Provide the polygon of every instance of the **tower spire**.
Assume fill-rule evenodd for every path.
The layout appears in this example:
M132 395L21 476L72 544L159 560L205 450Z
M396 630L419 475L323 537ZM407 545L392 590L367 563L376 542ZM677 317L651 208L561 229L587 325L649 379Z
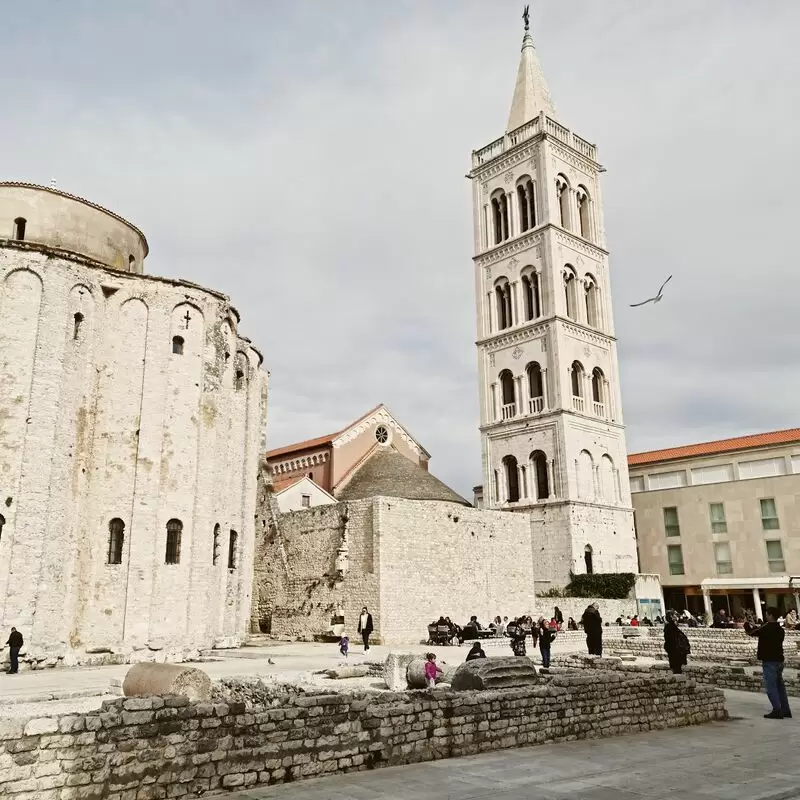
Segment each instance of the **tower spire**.
M507 127L507 131L513 130L537 117L542 110L554 116L556 112L534 45L529 22L529 5L526 5L523 12L524 32L520 61Z

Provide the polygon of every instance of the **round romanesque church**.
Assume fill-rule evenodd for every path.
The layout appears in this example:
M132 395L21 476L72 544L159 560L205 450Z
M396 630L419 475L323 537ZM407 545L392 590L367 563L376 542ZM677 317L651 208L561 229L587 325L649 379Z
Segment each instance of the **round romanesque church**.
M260 352L238 332L239 315L226 295L191 283L143 274L148 245L142 231L111 211L51 187L0 182L0 516L0 630L16 626L25 636L29 656L49 663L174 658L214 644L239 643L247 634L252 590L254 519L259 450L265 420L266 380Z

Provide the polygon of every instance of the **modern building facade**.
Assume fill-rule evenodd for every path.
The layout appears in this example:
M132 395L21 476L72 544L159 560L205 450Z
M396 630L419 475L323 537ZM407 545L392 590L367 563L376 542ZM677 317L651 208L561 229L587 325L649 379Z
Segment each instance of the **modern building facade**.
M602 171L595 146L565 126L557 115L526 23L518 74L506 131L500 138L473 153L471 173L474 215L474 255L483 486L475 492L476 502L484 507L530 514L537 562L537 590L567 583L570 572L637 572L636 549L627 471L626 449L599 176Z
M266 408L266 377L258 349L238 332L239 315L224 294L191 283L143 274L148 242L136 227L107 209L51 187L0 182L0 312L6 323L0 330L0 629L16 626L25 637L28 656L75 663L107 655L132 660L179 658L184 651L241 641L248 633L252 586L256 484Z
M796 586L800 577L800 429L793 429L629 455L630 484L635 512L641 572L660 573L667 607L710 613L721 608L738 617L748 608L761 615L764 605L775 605L784 611L796 606Z

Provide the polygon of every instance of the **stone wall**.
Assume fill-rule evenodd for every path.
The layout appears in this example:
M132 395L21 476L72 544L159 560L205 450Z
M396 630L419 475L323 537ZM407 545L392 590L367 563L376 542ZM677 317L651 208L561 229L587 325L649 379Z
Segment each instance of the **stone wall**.
M79 253L51 253L31 243L0 242L0 313L12 323L0 329L0 586L0 631L16 626L26 639L24 667L29 661L79 663L98 652L134 660L172 648L201 648L242 641L249 629L257 465L266 409L266 378L257 349L238 332L238 315L227 297L197 285L106 268ZM180 528L179 563L166 563L167 524ZM120 552L111 546L111 527L122 534ZM232 564L228 563L231 532L235 532Z
M379 498L334 504L275 516L274 502L265 485L259 496L255 595L258 599L258 624L277 635L308 639L327 630L337 609L344 614L346 632L354 638L360 609L366 605L372 613L377 640L388 642L418 642L427 638L427 625L443 614L462 624L474 613L486 624L494 615L515 615L534 612L533 576L534 564L528 521L521 515L479 510L445 502Z
M104 703L101 710L85 714L26 720L14 719L0 722L0 795L13 794L14 800L87 800L199 796L221 790L287 782L308 777L410 763L562 740L605 737L625 733L697 724L726 718L722 691L671 676L646 677L599 671L589 676L555 675L548 683L514 690L456 693L445 689L421 693L323 694L290 694L268 706L247 707L244 703L201 704L177 697L120 699Z

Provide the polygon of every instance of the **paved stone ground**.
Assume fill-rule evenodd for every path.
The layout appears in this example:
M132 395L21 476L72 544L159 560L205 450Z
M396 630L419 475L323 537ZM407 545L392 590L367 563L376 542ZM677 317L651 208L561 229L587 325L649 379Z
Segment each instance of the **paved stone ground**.
M731 722L607 739L562 743L353 774L222 795L225 800L490 800L639 800L794 800L800 800L800 700L795 702L798 719L781 721L763 720L768 704L764 695L726 691Z

